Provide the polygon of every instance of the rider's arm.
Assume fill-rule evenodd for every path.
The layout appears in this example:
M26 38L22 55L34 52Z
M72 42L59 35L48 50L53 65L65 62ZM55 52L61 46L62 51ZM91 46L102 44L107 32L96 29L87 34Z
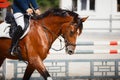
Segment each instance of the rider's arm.
M36 0L30 0L30 2L32 5L32 6L35 10L39 8L39 6L37 4Z
M19 6L25 11L29 8L29 5L27 4L27 0L14 0L14 4L18 5Z

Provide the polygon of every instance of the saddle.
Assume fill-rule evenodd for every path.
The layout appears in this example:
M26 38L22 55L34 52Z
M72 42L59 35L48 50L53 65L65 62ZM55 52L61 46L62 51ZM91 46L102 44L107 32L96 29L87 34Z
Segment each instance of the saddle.
M17 25L14 18L13 14L9 12L7 12L5 20L5 22L1 23L0 26L0 34L1 32L0 37L12 38L10 37L12 37L14 32L17 28L16 27ZM24 33L20 39L22 39L28 32L30 28L29 29L29 25L30 21L29 23L30 17L28 15L24 15L25 20L24 18L25 24L24 29Z

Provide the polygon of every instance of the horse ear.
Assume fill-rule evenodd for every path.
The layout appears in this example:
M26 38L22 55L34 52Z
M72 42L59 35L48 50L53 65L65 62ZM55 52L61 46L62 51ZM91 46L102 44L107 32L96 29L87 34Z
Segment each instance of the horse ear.
M84 22L86 21L89 16L81 18L81 21Z

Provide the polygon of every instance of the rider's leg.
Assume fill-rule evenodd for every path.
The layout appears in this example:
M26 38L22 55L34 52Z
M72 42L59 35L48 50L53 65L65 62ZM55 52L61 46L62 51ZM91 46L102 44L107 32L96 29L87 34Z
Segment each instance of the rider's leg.
M15 13L14 16L15 20L17 24L16 28L13 34L11 45L10 51L12 56L13 54L14 56L14 51L19 42L20 37L22 36L24 31L23 32L24 26L24 15L21 13Z
M23 30L25 25L24 20L24 14L20 13L15 13L14 16L15 20L18 26L19 24L22 28Z

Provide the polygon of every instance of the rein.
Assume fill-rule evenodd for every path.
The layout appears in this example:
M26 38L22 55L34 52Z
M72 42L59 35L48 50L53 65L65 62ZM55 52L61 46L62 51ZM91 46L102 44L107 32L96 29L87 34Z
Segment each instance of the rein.
M59 38L58 38L60 42L60 49L50 48L53 49L55 51L60 51L64 49L65 47L64 45L62 48L62 40ZM59 36L55 34L51 31L44 25L44 21L42 21L42 27L50 33L55 36ZM26 15L28 14L25 14L21 15L14 19L17 19L24 16L25 15ZM50 43L50 42L47 34L45 30L46 35L48 39L49 45ZM30 19L32 16L34 15L30 15ZM53 36L52 35L52 37L53 37Z
M53 35L52 37L52 39L54 35L55 36L59 36L48 29L44 23L44 21L42 21L42 27L46 30ZM64 49L65 47L64 45L62 48L62 40L58 37L58 38L60 42L60 49L50 48L55 51L60 51ZM50 43L49 38L45 30L46 35L48 39L50 45Z

